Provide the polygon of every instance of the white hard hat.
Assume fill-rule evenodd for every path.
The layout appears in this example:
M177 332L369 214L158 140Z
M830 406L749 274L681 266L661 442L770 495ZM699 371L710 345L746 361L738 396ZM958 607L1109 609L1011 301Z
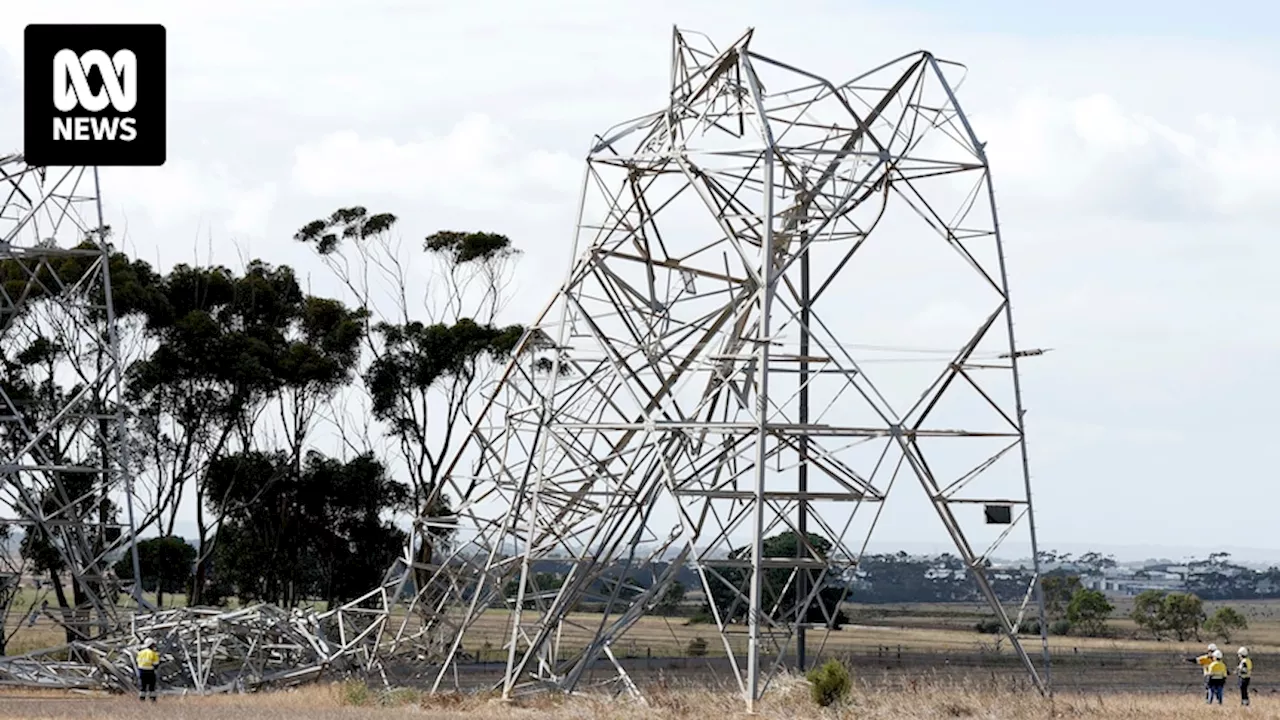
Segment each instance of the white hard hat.
M1218 651L1219 649L1217 645L1213 643L1210 643L1207 647L1208 651L1211 653Z
M1223 655L1223 653L1219 650L1214 650L1212 655L1214 659L1218 659L1218 660L1222 659Z
M1243 657L1247 657L1249 653L1247 647L1240 647L1237 652L1238 656Z
M155 640L152 638L146 638L143 643L143 647L151 648L155 646Z

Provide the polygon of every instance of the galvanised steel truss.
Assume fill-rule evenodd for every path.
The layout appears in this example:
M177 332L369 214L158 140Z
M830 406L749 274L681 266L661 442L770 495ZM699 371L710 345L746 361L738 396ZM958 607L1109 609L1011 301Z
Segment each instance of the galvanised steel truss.
M682 566L694 566L733 671L751 707L815 628L829 638L873 528L886 523L915 530L929 515L896 515L888 500L899 479L920 486L934 512L1037 688L1047 687L1049 658L1038 581L1002 597L990 568L994 551L1037 562L1018 368L1007 280L987 156L955 98L960 66L917 51L840 84L754 52L751 30L721 50L695 33L676 31L673 38L669 99L664 108L600 135L589 151L572 266L561 290L535 323L489 397L438 496L452 508L450 516L420 518L417 547L401 578L417 612L404 616L395 642L425 640L417 656L433 667L438 687L486 636L505 649L504 695L537 686L573 690L596 661L611 661L624 688L636 689L611 646L661 599ZM1039 607L1043 667L1024 651L1016 629L1027 609ZM893 349L917 363L868 356ZM1004 602L1021 607L1011 619Z
M139 577L133 538L133 493L127 472L120 346L109 271L110 250L104 235L96 168L48 168L27 165L21 155L0 156L0 524L16 525L42 542L46 565L60 566L69 582L62 602L54 604L54 620L70 629L75 640L85 641L110 635L128 624L118 611L129 602L109 563L123 548L133 548L134 578Z
M154 640L162 659L158 680L163 693L204 694L253 691L298 685L324 678L378 675L381 669L377 661L378 639L390 613L385 589L380 587L351 603L319 612L309 608L289 610L265 603L226 611L210 608L180 608L134 614L122 631L95 641L81 641L0 659L0 685L27 687L131 692L137 689L136 655L145 639Z

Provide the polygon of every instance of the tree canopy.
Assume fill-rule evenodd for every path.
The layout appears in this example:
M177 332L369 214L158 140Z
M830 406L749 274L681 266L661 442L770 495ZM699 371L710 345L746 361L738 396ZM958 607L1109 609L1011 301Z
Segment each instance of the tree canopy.
M210 503L225 517L213 570L243 600L263 600L290 607L305 597L334 603L349 600L377 586L383 573L403 547L407 536L388 519L391 512L404 509L408 493L404 484L388 479L384 466L369 454L344 462L310 451L299 474L287 453L252 451L220 459L209 468Z
M1106 634L1106 622L1114 608L1102 592L1079 587L1074 592L1067 606L1065 614L1067 620L1082 634L1089 636L1101 636Z
M806 609L803 622L839 627L847 621L847 616L838 606L847 593L844 588L823 582L824 578L820 571L809 569L770 568L764 571L762 606L777 609L771 614L776 620L791 621L800 613L792 573L806 575L808 588L819 586L817 595ZM716 577L709 582L711 589L710 603L714 604L722 622L737 622L746 619L748 606L750 571L739 563L720 565L714 561L707 561ZM800 537L791 530L763 539L763 553L766 558L797 558ZM824 560L834 545L818 534L810 533L805 536L806 556L816 552ZM730 551L729 560L742 561L751 559L751 547L745 546ZM709 604L702 613L713 618Z
M0 263L0 288L14 301L0 317L0 387L31 429L54 425L58 410L80 389L74 368L100 360L85 355L84 328L52 324L41 309L56 291L79 281L98 294L106 284L91 282L93 272L108 274L122 337L128 450L134 468L142 587L163 594L188 593L189 604L217 602L223 593L289 604L310 600L341 602L369 591L407 544L405 521L421 514L448 515L449 499L440 486L443 464L459 439L479 382L510 355L526 333L523 326L497 322L508 294L506 271L520 253L509 237L493 232L440 231L423 239L411 252L438 268L430 279L384 277L385 285L335 297L309 291L293 267L252 259L236 270L222 265L177 264L164 273L114 250L102 265L96 238L85 238L81 251L44 264L13 260ZM294 239L311 245L348 291L355 287L336 270L345 252L368 258L386 247L397 216L344 207L300 229ZM65 474L56 495L43 499L49 509L76 497L69 519L114 524L122 512L88 474ZM65 575L61 537L32 530L17 545L26 568L57 580ZM56 464L95 463L93 445L73 445L54 432L41 434L39 452ZM59 608L82 606L88 588L51 583ZM132 559L111 555L113 573L127 583L135 579ZM422 291L422 305L379 306L376 296L409 297ZM92 311L93 332L106 333L106 314L101 307ZM447 539L448 522L432 523L435 540ZM0 444L26 442L13 434L0 436ZM323 441L316 437L321 426L337 430ZM177 536L195 525L190 543ZM433 543L420 543L429 560ZM345 404L368 401L364 411Z
M157 591L157 604L162 606L164 594L182 593L187 591L192 574L192 568L197 556L196 548L182 538L174 536L162 536L142 540L137 543L143 589ZM114 564L114 572L123 579L133 579L132 557L126 555Z
M1170 633L1180 642L1194 636L1197 640L1205 618L1202 600L1197 596L1190 593L1147 590L1136 596L1130 617L1138 626L1149 632L1157 639L1161 639Z
M1248 628L1248 621L1240 612L1231 607L1220 607L1204 623L1204 630L1228 643L1236 632Z

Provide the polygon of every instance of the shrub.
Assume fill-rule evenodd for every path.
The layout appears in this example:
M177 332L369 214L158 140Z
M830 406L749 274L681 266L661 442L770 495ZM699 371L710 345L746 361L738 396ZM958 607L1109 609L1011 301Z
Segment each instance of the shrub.
M1107 632L1106 621L1114 609L1101 591L1080 588L1076 590L1070 601L1067 610L1067 619L1086 636L1104 636Z
M1071 633L1073 625L1069 620L1061 619L1049 623L1049 635L1067 635ZM1019 634L1036 636L1040 635L1041 629L1040 623L1036 620L1028 619L1019 624L1018 629ZM980 622L975 628L980 632L991 634L998 634L1002 632L1001 624L994 620Z
M707 654L708 644L704 638L700 637L695 637L687 644L686 652L689 657L702 657Z
M1249 628L1245 617L1233 608L1229 607L1220 607L1204 624L1204 629L1213 635L1218 637L1225 641L1229 642L1235 631Z
M1003 626L998 620L992 619L980 620L975 624L974 628L977 632L987 634L1000 634L1003 630Z
M367 684L360 680L352 679L348 679L341 684L340 691L340 701L342 705L362 707L371 704L373 694Z
M1130 617L1141 628L1150 631L1157 640L1163 639L1164 633L1172 633L1179 642L1184 641L1193 635L1198 637L1199 630L1205 618L1201 599L1196 594L1177 592L1167 593L1156 590L1147 590L1136 596Z
M810 685L811 697L816 704L827 707L842 701L848 697L851 689L851 679L847 668L839 660L831 659L819 667L813 669L806 675Z

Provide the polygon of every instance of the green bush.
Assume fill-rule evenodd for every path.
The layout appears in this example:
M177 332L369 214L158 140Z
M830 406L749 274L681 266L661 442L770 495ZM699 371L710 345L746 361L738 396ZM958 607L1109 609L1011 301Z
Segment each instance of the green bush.
M1218 609L1204 624L1204 629L1211 634L1229 643L1235 631L1247 629L1248 625L1247 619L1240 613L1233 608L1224 606Z
M1072 625L1081 635L1093 637L1102 637L1108 634L1107 620L1115 608L1108 601L1102 591L1080 588L1075 591L1068 606L1066 617Z
M975 624L974 628L977 632L987 634L998 634L1003 632L1003 626L998 620L992 619L980 620Z
M1072 624L1069 620L1061 619L1054 622L1050 625L1050 634L1055 635L1064 636L1070 634L1073 628Z
M373 693L364 681L353 679L348 679L342 683L340 693L340 700L342 705L361 707L370 705L373 699Z
M806 676L810 684L810 691L813 701L820 706L827 707L843 701L848 697L851 689L851 679L847 668L839 660L831 659L819 667L812 669Z
M706 640L701 637L695 637L687 644L686 652L689 657L702 657L706 655L708 650L708 644Z

